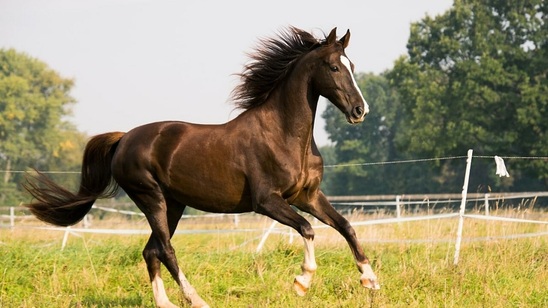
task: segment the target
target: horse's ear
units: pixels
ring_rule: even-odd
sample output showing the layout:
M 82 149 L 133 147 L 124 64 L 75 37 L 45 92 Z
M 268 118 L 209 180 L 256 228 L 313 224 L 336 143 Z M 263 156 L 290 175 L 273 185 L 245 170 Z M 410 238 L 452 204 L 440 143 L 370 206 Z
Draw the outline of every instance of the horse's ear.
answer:
M 351 31 L 347 30 L 346 34 L 338 41 L 342 44 L 343 48 L 346 48 L 348 46 L 350 38 L 350 32 Z
M 337 27 L 333 28 L 329 34 L 326 39 L 327 45 L 330 45 L 335 43 L 336 39 L 336 33 Z

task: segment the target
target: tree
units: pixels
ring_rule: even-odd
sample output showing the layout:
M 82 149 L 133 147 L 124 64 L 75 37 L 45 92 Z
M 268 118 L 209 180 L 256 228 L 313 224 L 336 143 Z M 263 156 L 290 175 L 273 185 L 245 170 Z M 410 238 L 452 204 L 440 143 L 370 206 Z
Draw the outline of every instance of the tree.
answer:
M 74 159 L 70 157 L 72 152 L 80 150 L 84 136 L 76 131 L 74 127 L 64 119 L 70 112 L 70 107 L 75 101 L 69 94 L 74 81 L 61 77 L 44 63 L 12 49 L 6 50 L 0 48 L 0 165 L 4 175 L 0 183 L 0 201 L 7 203 L 12 203 L 20 201 L 20 196 L 13 196 L 17 190 L 16 184 L 22 180 L 22 174 L 11 172 L 15 170 L 26 170 L 30 167 L 44 170 L 49 167 L 61 164 L 65 167 L 74 167 Z
M 332 194 L 419 193 L 461 191 L 465 160 L 438 160 L 409 164 L 359 165 L 365 163 L 466 155 L 468 148 L 473 148 L 475 155 L 532 156 L 547 156 L 548 150 L 547 126 L 548 74 L 548 4 L 543 1 L 501 1 L 457 0 L 449 11 L 434 18 L 428 16 L 411 26 L 407 55 L 398 59 L 392 69 L 379 76 L 360 74 L 356 78 L 372 110 L 363 124 L 353 127 L 346 125 L 335 109 L 330 106 L 323 115 L 326 120 L 326 128 L 332 140 L 337 164 L 355 164 L 348 167 L 326 168 L 326 191 Z M 548 164 L 541 160 L 510 160 L 512 178 L 496 178 L 493 159 L 474 159 L 470 188 L 480 191 L 497 190 L 546 190 L 548 183 Z
M 427 17 L 411 26 L 411 32 L 407 47 L 408 55 L 397 60 L 394 67 L 387 75 L 400 94 L 402 110 L 405 115 L 400 125 L 407 128 L 400 131 L 395 141 L 400 152 L 406 151 L 415 156 L 436 157 L 466 153 L 468 148 L 473 148 L 477 155 L 545 156 L 548 151 L 548 80 L 548 3 L 540 0 L 522 1 L 503 1 L 457 0 L 449 11 L 435 18 Z M 502 189 L 545 189 L 548 184 L 548 164 L 538 160 L 536 165 L 515 163 L 513 179 L 503 181 L 495 179 L 490 165 L 480 162 L 473 163 L 484 170 L 477 173 L 475 185 L 496 186 Z M 440 171 L 453 169 L 450 161 L 440 166 Z
M 326 130 L 335 145 L 333 150 L 336 163 L 346 165 L 339 167 L 330 167 L 325 169 L 325 185 L 324 189 L 328 194 L 337 195 L 362 194 L 374 194 L 387 193 L 394 188 L 394 177 L 398 178 L 393 168 L 385 166 L 362 166 L 361 164 L 373 162 L 383 162 L 393 160 L 396 156 L 393 139 L 399 128 L 399 119 L 401 115 L 397 93 L 390 87 L 387 80 L 382 76 L 361 73 L 356 76 L 357 83 L 367 101 L 371 103 L 371 112 L 366 118 L 364 123 L 352 126 L 347 124 L 344 118 L 334 106 L 329 105 L 322 116 L 326 119 Z

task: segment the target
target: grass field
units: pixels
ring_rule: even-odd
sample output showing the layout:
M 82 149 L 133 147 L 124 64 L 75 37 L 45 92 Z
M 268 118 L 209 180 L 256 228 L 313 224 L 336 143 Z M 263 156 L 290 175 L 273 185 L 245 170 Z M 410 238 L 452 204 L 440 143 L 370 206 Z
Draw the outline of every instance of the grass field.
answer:
M 346 243 L 333 230 L 317 229 L 316 255 L 319 268 L 309 292 L 304 298 L 296 296 L 292 289 L 293 277 L 299 273 L 303 255 L 300 237 L 290 244 L 286 235 L 270 235 L 261 254 L 254 253 L 261 233 L 248 232 L 197 234 L 177 234 L 173 240 L 182 269 L 204 299 L 213 307 L 548 307 L 548 236 L 512 239 L 502 238 L 509 235 L 548 231 L 547 225 L 500 222 L 466 219 L 459 266 L 453 266 L 454 240 L 457 223 L 455 219 L 436 220 L 358 227 L 357 232 L 380 280 L 383 289 L 376 291 L 364 290 L 359 283 L 359 275 Z M 71 235 L 65 250 L 60 250 L 63 232 L 14 228 L 0 230 L 0 307 L 154 307 L 153 298 L 141 252 L 147 239 L 145 235 L 130 236 L 91 234 Z M 234 229 L 228 221 L 213 222 L 209 220 L 184 221 L 178 229 Z M 164 276 L 171 300 L 185 307 L 177 287 L 164 269 Z M 242 221 L 238 228 L 267 227 L 271 221 L 255 217 L 253 221 Z M 548 220 L 548 212 L 526 213 L 526 218 Z M 92 227 L 120 227 L 120 221 L 97 222 Z M 525 213 L 508 212 L 503 215 L 524 217 Z M 145 228 L 141 221 L 131 226 Z M 489 236 L 492 240 L 470 240 Z M 372 217 L 351 217 L 355 221 Z

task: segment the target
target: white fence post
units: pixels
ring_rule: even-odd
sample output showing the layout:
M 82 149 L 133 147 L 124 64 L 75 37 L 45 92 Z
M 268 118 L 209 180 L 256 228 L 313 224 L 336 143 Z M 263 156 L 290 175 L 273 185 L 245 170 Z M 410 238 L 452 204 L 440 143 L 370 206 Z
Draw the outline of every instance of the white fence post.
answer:
M 88 229 L 89 228 L 91 224 L 88 216 L 89 216 L 89 214 L 84 216 L 83 221 L 83 225 L 85 229 Z
M 277 223 L 278 222 L 274 220 L 267 231 L 266 231 L 261 240 L 256 250 L 257 253 L 259 253 L 262 249 L 266 240 L 276 225 Z
M 455 247 L 454 261 L 454 265 L 458 264 L 460 249 L 462 238 L 463 227 L 465 210 L 466 204 L 467 194 L 469 181 L 470 171 L 472 160 L 473 149 L 469 149 L 468 152 L 467 162 L 462 193 L 462 197 L 460 209 L 459 214 L 459 220 L 457 233 L 457 237 Z
M 10 228 L 12 228 L 13 229 L 15 225 L 15 214 L 14 207 L 10 207 Z
M 61 251 L 63 251 L 66 246 L 68 240 L 69 232 L 70 234 L 70 229 L 71 227 L 69 226 L 67 227 L 66 227 L 63 238 L 62 242 Z
M 396 217 L 399 219 L 401 216 L 401 195 L 397 195 L 396 198 Z
M 240 225 L 239 224 L 240 219 L 239 214 L 237 214 L 233 216 L 233 222 L 236 228 Z

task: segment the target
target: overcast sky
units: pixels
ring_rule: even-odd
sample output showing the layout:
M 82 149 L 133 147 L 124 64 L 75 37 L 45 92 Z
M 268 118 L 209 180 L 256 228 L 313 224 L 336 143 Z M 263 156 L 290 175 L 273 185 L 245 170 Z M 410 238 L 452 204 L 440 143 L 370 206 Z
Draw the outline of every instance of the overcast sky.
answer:
M 111 131 L 126 131 L 136 126 L 154 121 L 177 120 L 201 123 L 223 123 L 233 118 L 239 113 L 230 102 L 230 93 L 239 80 L 233 75 L 241 72 L 243 64 L 247 61 L 246 52 L 251 52 L 259 37 L 270 37 L 283 27 L 292 25 L 314 33 L 320 38 L 336 26 L 340 37 L 349 28 L 352 37 L 346 53 L 356 66 L 356 71 L 379 73 L 392 67 L 394 61 L 405 52 L 411 22 L 420 20 L 427 14 L 433 17 L 451 8 L 452 0 L 361 0 L 357 1 L 333 0 L 299 1 L 295 0 L 257 1 L 232 0 L 228 1 L 100 0 L 0 0 L 0 48 L 13 48 L 43 61 L 62 76 L 76 80 L 71 95 L 77 100 L 70 121 L 76 124 L 79 130 L 91 135 Z M 320 118 L 327 102 L 321 101 L 315 132 L 316 139 L 321 146 L 329 143 Z M 375 112 L 375 102 L 368 100 L 371 112 Z

